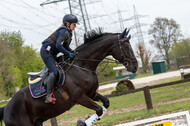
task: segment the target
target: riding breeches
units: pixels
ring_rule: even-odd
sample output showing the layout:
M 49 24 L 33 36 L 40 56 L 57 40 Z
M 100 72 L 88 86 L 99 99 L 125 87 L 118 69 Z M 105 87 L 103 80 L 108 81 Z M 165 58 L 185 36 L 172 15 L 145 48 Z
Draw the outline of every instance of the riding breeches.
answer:
M 49 70 L 50 73 L 52 73 L 57 77 L 58 77 L 58 73 L 59 73 L 57 68 L 55 62 L 54 56 L 49 52 L 51 51 L 45 50 L 47 49 L 43 46 L 42 46 L 40 51 L 40 55 L 41 55 L 43 61 Z

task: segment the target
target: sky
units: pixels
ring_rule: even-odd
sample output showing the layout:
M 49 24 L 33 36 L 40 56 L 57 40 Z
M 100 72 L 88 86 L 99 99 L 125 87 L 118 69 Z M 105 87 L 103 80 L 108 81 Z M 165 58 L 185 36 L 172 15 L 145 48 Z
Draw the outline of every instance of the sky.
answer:
M 129 19 L 129 18 L 134 16 L 134 5 L 138 14 L 144 16 L 144 17 L 138 19 L 142 25 L 141 29 L 143 33 L 144 40 L 147 45 L 151 37 L 147 32 L 156 17 L 164 17 L 169 19 L 173 18 L 181 27 L 181 31 L 185 38 L 190 38 L 190 14 L 189 16 L 190 8 L 190 0 L 85 0 L 86 4 L 87 12 L 88 12 L 91 26 L 92 29 L 99 27 L 103 28 L 105 32 L 121 32 L 122 30 L 119 23 L 118 10 L 122 11 L 121 12 L 121 16 L 123 20 Z M 66 1 L 55 4 L 51 4 L 43 6 L 40 6 L 40 4 L 48 0 L 0 0 L 0 31 L 20 31 L 25 42 L 25 45 L 28 45 L 39 51 L 41 46 L 41 42 L 45 39 L 61 25 L 63 16 L 69 13 L 68 2 Z M 133 47 L 137 41 L 136 29 L 131 29 L 132 39 L 133 42 L 134 40 Z M 124 21 L 124 26 L 129 28 L 135 24 L 134 19 L 129 21 Z M 76 32 L 80 33 L 82 38 L 84 31 L 80 30 L 81 25 L 76 27 L 80 28 Z M 74 41 L 70 47 L 75 48 Z M 79 18 L 79 22 L 83 19 Z M 74 4 L 76 2 L 71 2 Z M 70 0 L 75 1 L 77 0 Z M 82 41 L 82 39 L 79 40 Z

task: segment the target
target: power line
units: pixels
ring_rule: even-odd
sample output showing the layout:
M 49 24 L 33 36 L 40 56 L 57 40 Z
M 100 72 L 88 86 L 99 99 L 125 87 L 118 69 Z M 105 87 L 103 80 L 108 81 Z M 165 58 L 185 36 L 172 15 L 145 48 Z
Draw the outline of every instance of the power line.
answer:
M 87 10 L 86 5 L 87 3 L 92 4 L 101 0 L 96 0 L 89 2 L 82 0 L 76 0 L 78 1 L 74 0 L 47 0 L 39 5 L 43 6 L 49 4 L 50 4 L 66 1 L 68 2 L 70 13 L 75 14 L 73 15 L 77 15 L 80 17 L 78 17 L 80 21 L 80 25 L 81 24 L 83 25 L 77 26 L 76 30 L 79 29 L 83 29 L 83 32 L 76 32 L 74 29 L 74 33 L 76 48 L 79 45 L 77 39 L 77 37 L 80 37 L 81 39 L 81 33 L 83 33 L 91 30 L 91 26 Z
M 21 17 L 19 17 L 20 19 L 23 18 L 21 19 L 27 22 L 29 22 L 36 25 L 36 26 L 40 27 L 40 25 L 35 23 L 36 22 L 34 22 L 30 20 L 27 20 L 29 19 L 21 16 L 23 15 L 21 15 L 15 11 L 11 8 L 8 7 L 4 4 L 5 5 L 1 4 L 0 5 L 5 8 L 12 13 L 16 13 L 14 14 Z M 50 30 L 45 27 L 43 28 L 47 29 L 48 31 Z M 31 24 L 28 24 L 29 27 Z M 11 19 L 10 18 L 10 20 L 11 20 Z

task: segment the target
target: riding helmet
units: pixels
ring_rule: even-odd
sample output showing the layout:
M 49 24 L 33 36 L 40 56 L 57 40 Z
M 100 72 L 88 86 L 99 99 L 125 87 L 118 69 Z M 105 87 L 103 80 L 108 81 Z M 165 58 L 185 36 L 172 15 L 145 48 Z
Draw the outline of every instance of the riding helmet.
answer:
M 67 22 L 72 23 L 78 23 L 78 19 L 75 15 L 71 14 L 68 14 L 64 16 L 63 19 L 63 24 L 66 24 Z

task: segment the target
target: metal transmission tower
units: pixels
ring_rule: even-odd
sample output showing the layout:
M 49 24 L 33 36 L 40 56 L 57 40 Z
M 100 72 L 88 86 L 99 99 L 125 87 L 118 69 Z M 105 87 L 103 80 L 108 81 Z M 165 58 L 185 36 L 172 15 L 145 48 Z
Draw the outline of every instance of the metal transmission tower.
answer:
M 119 23 L 120 25 L 120 31 L 123 31 L 124 28 L 125 30 L 124 21 L 122 17 L 122 13 L 121 15 L 122 12 L 126 12 L 126 10 L 121 10 L 120 11 L 119 6 L 117 12 L 111 13 L 114 14 L 118 14 L 119 21 L 112 22 L 114 23 L 112 24 Z
M 123 21 L 135 20 L 135 25 L 134 25 L 130 27 L 131 29 L 136 28 L 137 32 L 136 35 L 137 33 L 138 38 L 138 42 L 144 43 L 143 33 L 142 32 L 141 27 L 149 24 L 141 24 L 139 20 L 139 18 L 148 16 L 146 15 L 138 15 L 136 10 L 135 5 L 133 5 L 134 11 L 134 16 L 129 18 Z
M 133 5 L 134 11 L 134 16 L 136 27 L 138 38 L 138 42 L 144 43 L 144 40 L 141 28 L 141 24 L 140 24 L 138 15 L 136 10 L 135 5 Z
M 91 27 L 89 18 L 86 6 L 88 4 L 92 4 L 98 2 L 100 2 L 100 0 L 92 0 L 94 1 L 86 0 L 87 1 L 83 0 L 47 0 L 47 1 L 40 4 L 41 6 L 49 4 L 61 2 L 66 1 L 68 1 L 69 9 L 70 13 L 76 15 L 77 15 L 78 18 L 80 22 L 80 25 L 77 26 L 74 32 L 75 40 L 75 42 L 76 48 L 79 44 L 79 38 L 82 38 L 84 33 L 91 30 Z

